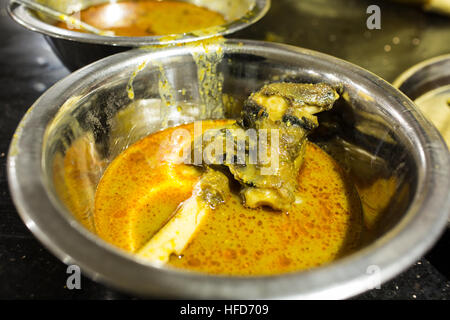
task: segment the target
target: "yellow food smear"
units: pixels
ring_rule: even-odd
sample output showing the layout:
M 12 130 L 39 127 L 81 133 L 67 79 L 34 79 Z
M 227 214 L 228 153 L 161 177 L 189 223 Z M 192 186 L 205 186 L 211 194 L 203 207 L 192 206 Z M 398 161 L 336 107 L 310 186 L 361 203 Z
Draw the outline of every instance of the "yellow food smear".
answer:
M 91 6 L 80 12 L 80 20 L 100 29 L 112 31 L 118 36 L 160 36 L 165 35 L 187 33 L 224 24 L 225 20 L 221 14 L 199 6 L 185 2 L 177 1 L 164 1 L 143 0 L 139 1 L 122 1 L 115 3 L 110 3 Z M 58 22 L 57 26 L 62 28 L 69 29 L 68 23 Z
M 93 213 L 95 188 L 102 174 L 103 163 L 95 149 L 93 134 L 87 134 L 76 139 L 66 151 L 65 156 L 58 152 L 55 156 L 52 167 L 53 179 L 55 190 L 60 197 L 62 201 L 68 208 L 79 222 L 90 231 L 95 232 L 95 227 L 93 217 Z
M 343 172 L 333 159 L 313 143 L 308 143 L 304 163 L 299 176 L 299 185 L 296 202 L 288 212 L 277 212 L 266 208 L 250 209 L 244 207 L 238 194 L 233 194 L 230 200 L 216 208 L 213 213 L 208 215 L 181 256 L 171 256 L 169 266 L 215 274 L 242 275 L 267 275 L 307 269 L 327 263 L 353 250 L 358 243 L 362 226 L 361 209 L 359 199 L 353 188 L 348 184 Z M 201 172 L 192 166 L 171 162 L 190 141 L 180 141 L 176 134 L 178 128 L 187 129 L 193 137 L 194 125 L 189 124 L 168 129 L 150 135 L 131 146 L 114 160 L 103 175 L 96 193 L 94 218 L 97 232 L 105 240 L 127 251 L 134 252 L 144 245 L 164 224 L 181 203 L 191 196 L 193 186 L 199 179 Z M 231 122 L 228 119 L 202 122 L 203 130 L 219 127 Z

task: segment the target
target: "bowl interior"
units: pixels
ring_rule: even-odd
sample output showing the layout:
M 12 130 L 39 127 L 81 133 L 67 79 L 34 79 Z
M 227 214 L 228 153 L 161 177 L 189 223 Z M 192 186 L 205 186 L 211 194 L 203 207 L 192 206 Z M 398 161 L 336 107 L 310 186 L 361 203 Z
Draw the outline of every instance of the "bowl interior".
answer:
M 167 48 L 158 51 L 132 50 L 103 59 L 76 72 L 49 89 L 28 112 L 17 131 L 10 148 L 8 164 L 10 185 L 16 206 L 29 227 L 62 261 L 76 263 L 93 277 L 134 293 L 207 298 L 276 298 L 347 297 L 367 289 L 372 280 L 366 274 L 368 266 L 377 265 L 381 271 L 381 281 L 389 279 L 412 263 L 430 247 L 444 227 L 450 204 L 448 198 L 449 178 L 449 156 L 445 145 L 436 130 L 417 112 L 412 102 L 389 84 L 363 69 L 329 56 L 310 51 L 282 45 L 253 41 L 230 40 L 225 42 Z M 332 111 L 321 114 L 319 120 L 321 126 L 309 137 L 335 158 L 348 173 L 360 195 L 366 228 L 360 250 L 326 266 L 288 275 L 250 278 L 220 277 L 200 275 L 140 264 L 133 256 L 116 249 L 96 236 L 92 216 L 96 186 L 108 164 L 122 151 L 139 139 L 157 130 L 196 120 L 238 116 L 241 104 L 251 92 L 271 81 L 326 82 L 340 89 L 341 97 Z M 79 184 L 68 183 L 69 178 Z
M 181 0 L 181 1 L 194 4 L 218 12 L 224 16 L 225 20 L 230 21 L 242 18 L 255 6 L 255 0 L 226 1 L 220 0 Z M 109 0 L 40 0 L 37 1 L 49 7 L 70 15 L 75 12 L 78 12 L 91 6 L 112 2 Z M 53 21 L 51 20 L 46 20 L 49 18 L 44 16 L 42 18 L 46 21 Z
M 386 116 L 384 108 L 372 92 L 342 75 L 339 77 L 318 65 L 310 65 L 304 61 L 284 60 L 281 55 L 268 57 L 260 53 L 226 52 L 222 55 L 216 50 L 218 45 L 211 45 L 207 53 L 199 47 L 191 47 L 192 52 L 186 51 L 182 53 L 143 55 L 137 63 L 119 73 L 115 73 L 82 89 L 65 103 L 47 128 L 44 142 L 43 159 L 43 173 L 53 197 L 64 204 L 78 221 L 95 233 L 95 227 L 92 216 L 96 186 L 106 167 L 116 156 L 130 145 L 148 134 L 168 127 L 203 119 L 228 118 L 238 118 L 242 103 L 251 92 L 272 81 L 286 81 L 315 83 L 324 81 L 342 89 L 343 95 L 333 110 L 319 115 L 321 126 L 310 138 L 328 152 L 343 166 L 359 192 L 362 201 L 365 225 L 364 240 L 366 244 L 378 238 L 404 216 L 414 194 L 417 182 L 418 171 L 412 151 L 396 120 Z M 73 166 L 77 175 L 74 180 Z M 205 75 L 201 80 L 199 74 Z

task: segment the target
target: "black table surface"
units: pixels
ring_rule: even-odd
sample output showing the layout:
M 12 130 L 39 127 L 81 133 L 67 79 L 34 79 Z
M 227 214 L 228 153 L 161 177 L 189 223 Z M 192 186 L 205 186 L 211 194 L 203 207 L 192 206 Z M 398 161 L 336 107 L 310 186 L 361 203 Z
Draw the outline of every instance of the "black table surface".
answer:
M 66 289 L 67 267 L 50 253 L 38 242 L 20 219 L 10 197 L 6 173 L 6 158 L 10 141 L 19 122 L 26 111 L 45 90 L 69 73 L 54 54 L 41 36 L 23 28 L 12 21 L 6 11 L 6 0 L 0 0 L 0 241 L 0 299 L 129 299 L 133 297 L 83 277 L 80 290 Z M 365 27 L 367 1 L 340 0 L 336 1 L 318 0 L 312 1 L 274 0 L 270 12 L 264 19 L 248 29 L 240 32 L 232 37 L 272 40 L 301 46 L 334 55 L 360 65 L 391 81 L 405 69 L 427 58 L 450 52 L 450 18 L 424 13 L 419 9 L 386 2 L 370 1 L 379 4 L 382 9 L 382 30 L 368 31 Z M 382 285 L 380 289 L 374 289 L 356 297 L 356 299 L 450 299 L 450 291 L 448 251 L 450 247 L 449 232 L 447 230 L 428 254 L 397 277 Z

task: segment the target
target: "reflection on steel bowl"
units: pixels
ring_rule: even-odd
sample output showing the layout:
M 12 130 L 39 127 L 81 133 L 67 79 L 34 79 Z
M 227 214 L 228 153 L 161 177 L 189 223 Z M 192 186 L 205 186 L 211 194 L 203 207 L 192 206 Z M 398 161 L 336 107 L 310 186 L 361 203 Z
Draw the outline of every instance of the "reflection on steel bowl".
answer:
M 69 70 L 75 70 L 97 60 L 112 54 L 138 47 L 178 44 L 205 39 L 216 36 L 227 35 L 242 29 L 260 20 L 268 12 L 270 5 L 270 0 L 234 0 L 230 1 L 214 0 L 207 0 L 195 1 L 184 1 L 220 14 L 226 22 L 219 25 L 186 32 L 182 29 L 170 28 L 174 32 L 183 32 L 169 35 L 156 35 L 122 36 L 111 37 L 79 32 L 61 28 L 55 26 L 56 21 L 43 16 L 39 16 L 21 5 L 11 2 L 8 7 L 9 12 L 15 21 L 29 29 L 43 34 L 52 48 Z M 68 14 L 81 11 L 94 5 L 98 5 L 110 1 L 100 0 L 66 0 L 62 1 L 42 0 L 42 3 L 61 12 Z
M 87 275 L 125 291 L 144 296 L 206 298 L 341 298 L 352 296 L 374 287 L 374 280 L 387 281 L 416 261 L 436 240 L 444 228 L 450 208 L 448 190 L 450 186 L 449 153 L 437 130 L 426 121 L 407 97 L 378 77 L 356 66 L 323 54 L 288 46 L 254 41 L 231 41 L 210 43 L 207 48 L 197 45 L 167 48 L 157 51 L 132 50 L 99 61 L 67 77 L 48 90 L 32 107 L 22 121 L 11 144 L 8 159 L 8 171 L 11 193 L 20 215 L 36 236 L 65 263 L 78 264 Z M 260 90 L 265 84 L 279 81 L 297 83 L 326 83 L 340 91 L 340 97 L 331 110 L 318 114 L 319 127 L 309 135 L 309 140 L 331 156 L 351 180 L 361 201 L 363 227 L 359 248 L 321 266 L 302 271 L 291 270 L 287 273 L 260 273 L 240 276 L 220 275 L 149 263 L 97 235 L 99 225 L 93 216 L 97 185 L 110 164 L 137 147 L 133 144 L 152 133 L 198 120 L 219 119 L 239 119 L 242 105 L 252 92 Z M 136 233 L 136 226 L 121 230 Z M 148 143 L 156 134 L 139 142 Z M 172 169 L 167 175 L 179 173 Z

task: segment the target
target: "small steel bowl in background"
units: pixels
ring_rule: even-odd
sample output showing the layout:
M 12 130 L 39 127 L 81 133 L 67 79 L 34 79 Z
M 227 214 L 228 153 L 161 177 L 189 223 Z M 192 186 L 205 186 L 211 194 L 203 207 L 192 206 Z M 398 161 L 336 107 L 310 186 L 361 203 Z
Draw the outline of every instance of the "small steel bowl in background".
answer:
M 42 95 L 24 116 L 15 133 L 8 155 L 8 179 L 13 200 L 21 217 L 27 226 L 44 245 L 65 263 L 79 265 L 82 271 L 93 279 L 137 295 L 159 297 L 256 299 L 261 298 L 322 299 L 349 297 L 370 289 L 400 273 L 420 258 L 434 243 L 444 229 L 450 209 L 450 157 L 446 146 L 438 132 L 418 111 L 410 99 L 382 79 L 359 67 L 327 55 L 286 45 L 246 40 L 229 40 L 223 44 L 212 44 L 208 49 L 209 54 L 219 53 L 220 58 L 211 70 L 223 79 L 221 96 L 216 105 L 205 102 L 200 93 L 196 57 L 205 53 L 203 46 L 176 46 L 156 51 L 132 50 L 108 57 L 79 70 L 57 83 Z M 95 189 L 102 172 L 119 152 L 138 139 L 163 128 L 206 118 L 224 117 L 233 118 L 239 116 L 239 110 L 219 101 L 235 101 L 231 106 L 241 105 L 248 95 L 265 83 L 280 80 L 312 83 L 325 82 L 341 89 L 341 98 L 333 110 L 321 115 L 319 130 L 310 137 L 334 157 L 354 179 L 356 185 L 363 183 L 362 205 L 369 211 L 383 204 L 380 218 L 370 224 L 372 237 L 367 238 L 360 249 L 331 263 L 305 271 L 271 276 L 237 277 L 212 275 L 144 264 L 133 256 L 107 243 L 89 229 L 90 224 L 75 218 L 71 203 L 84 206 L 83 219 L 91 218 Z M 68 161 L 79 168 L 93 168 L 79 188 L 65 187 L 62 171 L 67 154 L 72 154 Z M 159 85 L 161 80 L 170 85 L 173 104 L 168 107 Z M 379 181 L 393 181 L 396 189 L 386 193 L 386 188 L 375 187 Z M 134 100 L 130 100 L 129 83 L 133 77 Z M 150 62 L 136 74 L 136 68 Z M 72 153 L 81 147 L 79 157 Z M 206 103 L 206 114 L 200 112 Z
M 415 100 L 427 93 L 436 89 L 450 85 L 450 54 L 448 54 L 426 60 L 420 63 L 415 65 L 404 72 L 393 82 L 394 86 L 407 95 L 410 99 Z
M 14 20 L 23 26 L 33 31 L 42 33 L 54 51 L 68 69 L 73 71 L 90 63 L 110 55 L 134 48 L 156 45 L 164 45 L 185 43 L 209 38 L 215 36 L 224 36 L 245 28 L 258 21 L 266 14 L 270 7 L 270 0 L 183 0 L 199 6 L 202 6 L 222 14 L 226 20 L 226 24 L 184 34 L 141 37 L 111 37 L 73 31 L 60 28 L 53 25 L 55 21 L 41 17 L 21 5 L 11 2 L 8 7 L 9 13 Z M 107 0 L 40 0 L 41 3 L 67 14 L 79 11 L 96 4 L 111 2 Z
M 420 63 L 415 65 L 404 72 L 393 82 L 394 86 L 404 93 L 415 102 L 417 106 L 439 130 L 450 149 L 450 54 L 448 54 L 426 60 Z M 450 216 L 448 222 L 448 227 L 450 227 Z M 450 189 L 448 192 L 450 198 Z
M 450 54 L 448 54 L 426 60 L 410 68 L 401 74 L 392 84 L 414 101 L 419 109 L 439 130 L 443 136 L 446 142 L 448 147 L 450 147 Z

